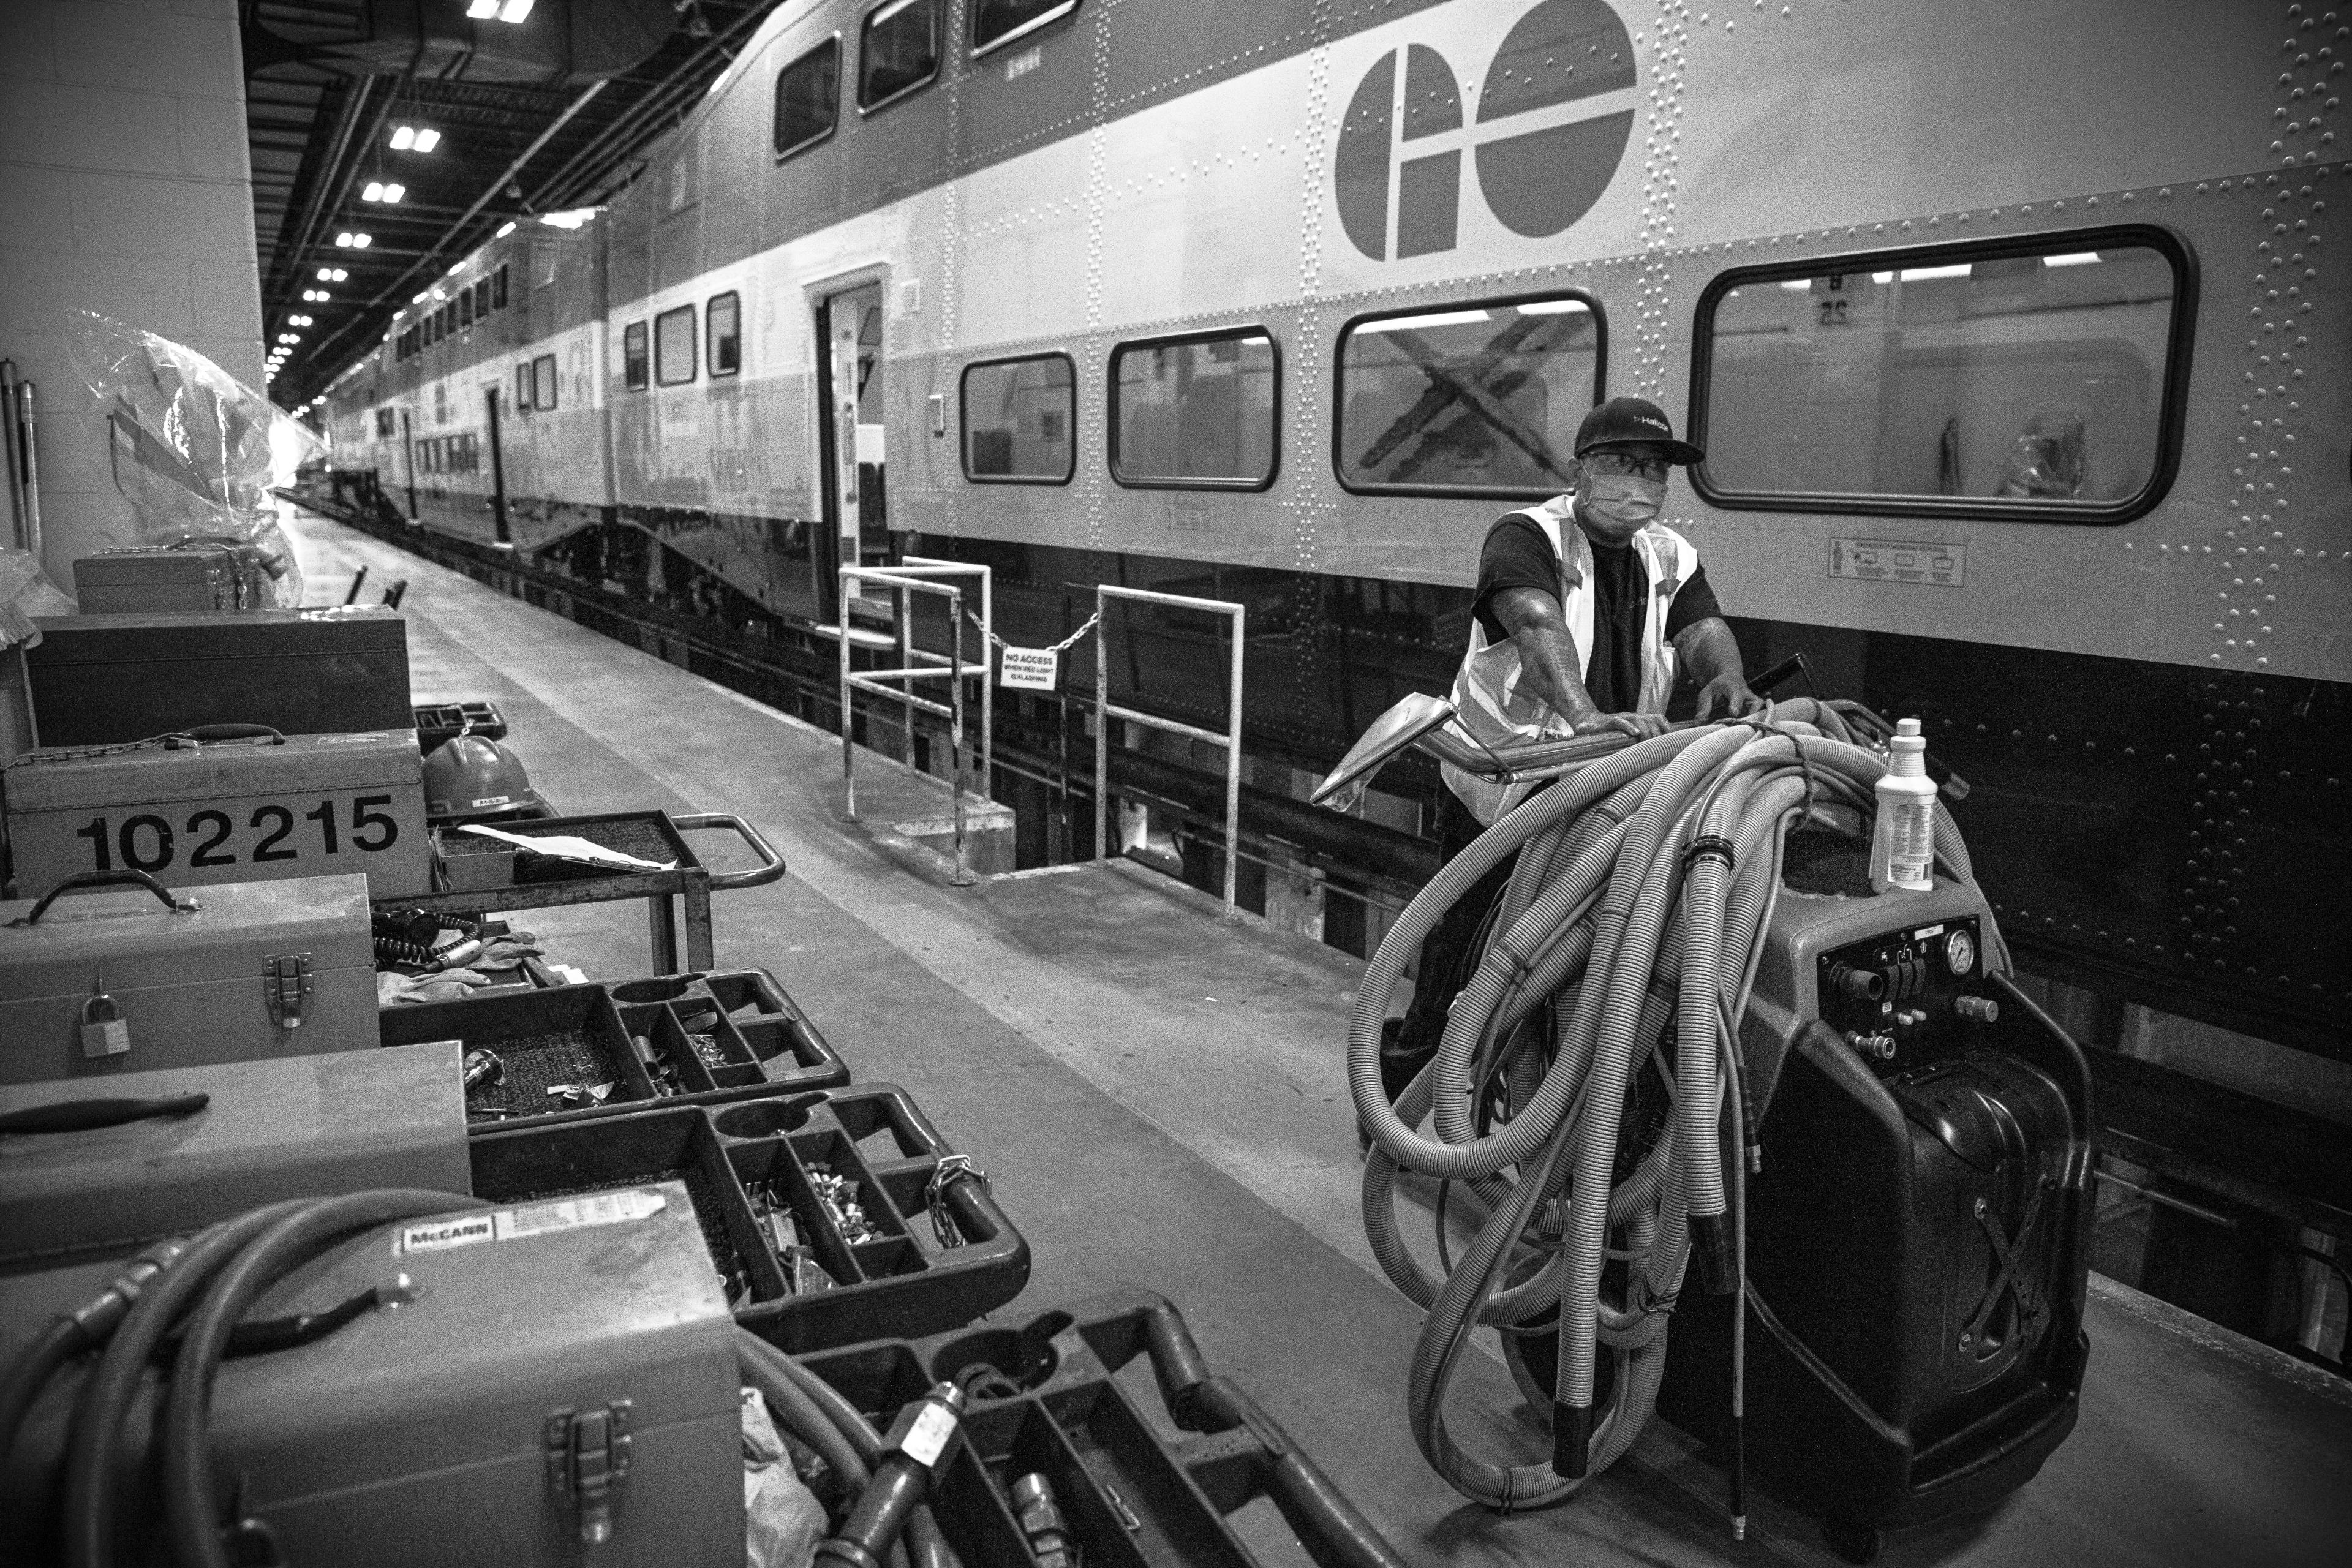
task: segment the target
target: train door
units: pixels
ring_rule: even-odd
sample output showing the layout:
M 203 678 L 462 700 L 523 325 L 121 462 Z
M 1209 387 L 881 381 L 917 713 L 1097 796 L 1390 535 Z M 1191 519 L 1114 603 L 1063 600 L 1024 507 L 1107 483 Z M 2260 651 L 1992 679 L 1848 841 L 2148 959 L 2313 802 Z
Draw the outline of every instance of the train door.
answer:
M 818 307 L 823 343 L 818 370 L 827 414 L 821 434 L 824 504 L 837 564 L 872 564 L 887 559 L 888 552 L 883 399 L 883 289 L 876 280 L 824 298 Z
M 511 543 L 503 468 L 500 408 L 500 384 L 493 381 L 482 388 L 486 402 L 487 428 L 491 490 L 490 500 L 497 542 L 503 547 Z
M 418 520 L 415 472 L 415 452 L 410 411 L 404 406 L 400 411 L 403 481 L 406 496 L 408 518 L 413 522 Z

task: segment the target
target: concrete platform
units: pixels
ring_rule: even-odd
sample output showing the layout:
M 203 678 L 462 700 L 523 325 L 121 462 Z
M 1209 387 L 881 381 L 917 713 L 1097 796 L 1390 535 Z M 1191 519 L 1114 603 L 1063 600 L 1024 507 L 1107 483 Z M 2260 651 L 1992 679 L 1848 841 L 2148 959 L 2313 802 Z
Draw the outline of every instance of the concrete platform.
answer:
M 1749 1542 L 1733 1546 L 1720 1517 L 1721 1479 L 1669 1426 L 1654 1422 L 1633 1455 L 1567 1507 L 1505 1519 L 1463 1502 L 1423 1464 L 1404 1425 L 1404 1377 L 1420 1316 L 1373 1271 L 1357 1214 L 1357 1163 L 1341 1056 L 1359 963 L 1249 921 L 1220 924 L 1213 900 L 1131 866 L 1013 875 L 956 889 L 870 794 L 859 824 L 841 820 L 839 741 L 669 665 L 332 523 L 305 516 L 297 530 L 316 597 L 366 563 L 375 583 L 404 577 L 417 700 L 496 700 L 537 784 L 563 810 L 735 811 L 758 824 L 791 862 L 784 881 L 717 900 L 719 962 L 772 968 L 863 1078 L 904 1083 L 955 1145 L 976 1157 L 1036 1252 L 1035 1274 L 1016 1311 L 1125 1284 L 1160 1289 L 1182 1306 L 1213 1364 L 1249 1386 L 1412 1562 L 1480 1563 L 1833 1563 L 1811 1521 L 1766 1497 L 1753 1510 Z M 1987 1516 L 1895 1538 L 1882 1562 L 1998 1564 L 2305 1564 L 2346 1561 L 2352 1523 L 2352 1388 L 2105 1281 L 2094 1281 L 2091 1374 L 2079 1428 L 2033 1483 Z M 646 970 L 642 912 L 618 904 L 537 921 L 562 957 L 608 979 Z M 1496 1361 L 1469 1357 L 1455 1425 L 1465 1440 L 1535 1456 L 1543 1442 Z M 943 788 L 869 753 L 858 757 L 861 789 L 944 802 Z M 1267 1563 L 1304 1561 L 1275 1524 L 1253 1521 Z

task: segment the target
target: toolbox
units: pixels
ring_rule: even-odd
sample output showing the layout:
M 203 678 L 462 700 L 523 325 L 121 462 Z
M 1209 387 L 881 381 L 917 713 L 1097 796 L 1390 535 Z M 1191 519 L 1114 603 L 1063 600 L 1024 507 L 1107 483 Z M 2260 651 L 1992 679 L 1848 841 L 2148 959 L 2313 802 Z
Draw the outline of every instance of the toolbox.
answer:
M 201 728 L 191 735 L 130 748 L 51 748 L 26 752 L 0 773 L 17 889 L 35 896 L 73 873 L 129 868 L 148 873 L 172 888 L 360 871 L 375 899 L 429 892 L 431 846 L 425 824 L 421 759 L 412 730 L 284 735 L 257 723 Z
M 37 740 L 47 747 L 119 743 L 217 723 L 263 723 L 287 734 L 407 730 L 413 724 L 404 620 L 383 605 L 328 608 L 255 610 L 234 616 L 188 611 L 37 617 L 42 638 L 26 650 L 26 669 Z
M 456 1047 L 443 1044 L 227 1063 L 34 1085 L 0 1085 L 0 1118 L 51 1107 L 101 1110 L 111 1101 L 164 1102 L 201 1095 L 206 1102 L 192 1111 L 0 1139 L 0 1267 L 93 1255 L 119 1258 L 163 1236 L 189 1231 L 280 1199 L 392 1187 L 467 1193 L 470 1176 Z
M 590 1202 L 460 1211 L 370 1229 L 340 1242 L 257 1297 L 247 1321 L 321 1311 L 404 1276 L 406 1301 L 395 1310 L 365 1310 L 315 1342 L 224 1362 L 209 1399 L 210 1444 L 226 1505 L 254 1523 L 239 1531 L 241 1547 L 269 1542 L 268 1562 L 393 1568 L 437 1563 L 646 1568 L 743 1563 L 745 1530 L 738 1350 L 683 1188 L 670 1182 Z M 0 1512 L 24 1561 L 63 1561 L 57 1534 L 66 1415 L 88 1372 L 64 1373 L 33 1409 L 0 1483 Z M 0 1279 L 0 1357 L 10 1359 L 60 1311 L 74 1311 L 104 1289 L 115 1270 L 108 1264 Z M 130 1479 L 117 1489 L 117 1562 L 172 1560 L 154 1483 Z M 141 1404 L 125 1427 L 126 1479 L 155 1474 L 151 1403 Z
M 394 1007 L 380 1014 L 380 1037 L 387 1045 L 446 1039 L 497 1057 L 496 1068 L 466 1088 L 467 1115 L 477 1126 L 509 1127 L 614 1114 L 661 1099 L 691 1103 L 717 1103 L 786 1091 L 839 1087 L 850 1081 L 847 1067 L 768 971 L 751 969 L 597 984 L 583 984 Z M 549 1086 L 611 1084 L 610 1092 L 585 1104 L 580 1096 L 549 1096 Z
M 75 596 L 84 615 L 182 611 L 220 613 L 276 606 L 259 551 L 215 542 L 198 542 L 178 546 L 143 545 L 111 549 L 74 561 Z
M 0 902 L 0 1083 L 17 1083 L 375 1047 L 379 1044 L 367 884 L 358 874 L 217 884 L 176 894 L 142 872 L 121 870 L 73 879 L 37 900 Z
M 930 1500 L 941 1533 L 969 1568 L 1029 1568 L 1043 1558 L 1027 1538 L 1040 1494 L 1057 1510 L 1069 1562 L 1091 1568 L 1250 1568 L 1260 1561 L 1246 1541 L 1265 1526 L 1237 1530 L 1234 1519 L 1259 1498 L 1273 1501 L 1297 1543 L 1269 1538 L 1269 1561 L 1297 1561 L 1298 1546 L 1322 1568 L 1396 1568 L 1403 1560 L 1246 1392 L 1209 1370 L 1175 1307 L 1155 1293 L 1125 1289 L 1018 1319 L 907 1341 L 868 1343 L 811 1353 L 802 1363 L 882 1426 L 936 1382 L 952 1381 L 967 1392 L 961 1443 Z M 1139 1355 L 1147 1355 L 1167 1414 L 1156 1420 L 1143 1411 L 1116 1374 Z M 1180 1440 L 1162 1435 L 1169 1423 L 1200 1436 Z
M 790 1352 L 879 1336 L 919 1334 L 966 1322 L 1015 1298 L 1029 1275 L 1029 1247 L 990 1195 L 985 1178 L 949 1147 L 901 1088 L 870 1083 L 711 1106 L 659 1107 L 590 1121 L 477 1131 L 470 1142 L 474 1193 L 493 1202 L 530 1202 L 660 1180 L 682 1180 L 692 1196 L 716 1271 L 740 1323 Z

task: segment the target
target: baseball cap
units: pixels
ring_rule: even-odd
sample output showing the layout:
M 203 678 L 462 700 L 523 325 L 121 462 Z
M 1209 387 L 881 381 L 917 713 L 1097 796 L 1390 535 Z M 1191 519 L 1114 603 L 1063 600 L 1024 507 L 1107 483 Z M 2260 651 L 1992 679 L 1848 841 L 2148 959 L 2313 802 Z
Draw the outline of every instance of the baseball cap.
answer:
M 1667 416 L 1656 405 L 1641 398 L 1621 395 L 1597 405 L 1585 416 L 1577 431 L 1574 452 L 1580 458 L 1593 448 L 1639 443 L 1667 448 L 1669 462 L 1685 466 L 1704 461 L 1704 451 L 1696 446 L 1676 439 Z

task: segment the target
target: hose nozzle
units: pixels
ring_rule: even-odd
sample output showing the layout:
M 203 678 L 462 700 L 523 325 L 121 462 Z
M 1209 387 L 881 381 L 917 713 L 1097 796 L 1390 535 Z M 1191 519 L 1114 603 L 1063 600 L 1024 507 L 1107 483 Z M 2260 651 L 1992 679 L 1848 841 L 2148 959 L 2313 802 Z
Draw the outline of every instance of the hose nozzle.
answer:
M 1566 1479 L 1581 1479 L 1587 1475 L 1593 1423 L 1593 1406 L 1563 1405 L 1556 1402 L 1553 1406 L 1553 1454 L 1551 1467 L 1555 1474 Z

